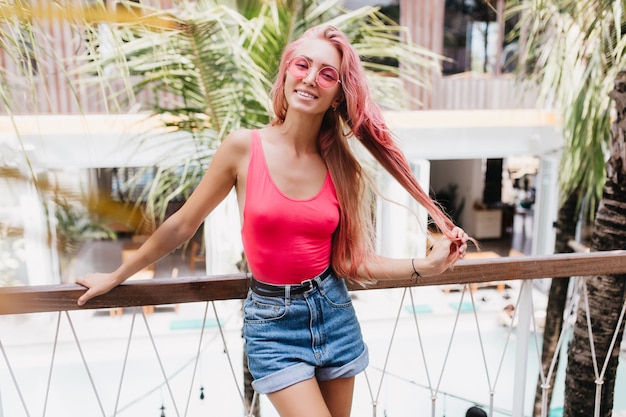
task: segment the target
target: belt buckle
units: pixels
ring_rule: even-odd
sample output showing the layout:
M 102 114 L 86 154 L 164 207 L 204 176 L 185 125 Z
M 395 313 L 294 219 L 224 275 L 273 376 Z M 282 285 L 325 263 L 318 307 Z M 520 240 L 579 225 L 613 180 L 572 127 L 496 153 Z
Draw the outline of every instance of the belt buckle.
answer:
M 309 280 L 302 281 L 301 284 L 303 286 L 308 286 L 308 288 L 304 290 L 304 293 L 308 293 L 314 289 L 315 287 L 314 283 L 314 279 L 307 279 Z

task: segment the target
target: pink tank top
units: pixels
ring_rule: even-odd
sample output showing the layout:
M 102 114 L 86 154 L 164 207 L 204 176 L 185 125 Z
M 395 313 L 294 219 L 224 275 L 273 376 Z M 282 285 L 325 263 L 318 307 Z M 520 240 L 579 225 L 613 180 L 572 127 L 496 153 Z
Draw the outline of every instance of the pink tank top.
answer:
M 320 191 L 312 198 L 301 200 L 291 198 L 282 193 L 273 181 L 268 170 L 259 133 L 255 130 L 252 135 L 243 217 L 242 234 L 243 245 L 250 269 L 255 278 L 263 282 L 282 285 L 295 284 L 314 277 L 324 271 L 330 263 L 332 236 L 339 223 L 339 205 L 331 178 L 329 173 Z

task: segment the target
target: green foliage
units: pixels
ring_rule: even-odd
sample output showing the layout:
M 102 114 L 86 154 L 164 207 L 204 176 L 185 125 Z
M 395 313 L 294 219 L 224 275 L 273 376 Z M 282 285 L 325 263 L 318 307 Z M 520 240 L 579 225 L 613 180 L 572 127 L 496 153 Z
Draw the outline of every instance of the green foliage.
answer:
M 562 116 L 564 134 L 566 141 L 561 161 L 560 178 L 562 201 L 578 189 L 582 190 L 580 206 L 585 199 L 586 216 L 593 218 L 606 176 L 604 167 L 605 153 L 610 135 L 610 113 L 612 105 L 608 95 L 612 88 L 615 77 L 625 64 L 626 40 L 623 35 L 625 22 L 623 1 L 533 0 L 519 3 L 519 8 L 512 9 L 514 13 L 521 13 L 524 17 L 520 23 L 520 30 L 527 30 L 528 40 L 522 53 L 525 64 L 522 76 L 540 88 L 540 106 L 555 106 Z
M 362 58 L 374 99 L 385 109 L 405 109 L 419 104 L 407 92 L 406 83 L 427 87 L 429 74 L 437 70 L 440 57 L 410 42 L 406 28 L 401 27 L 373 6 L 352 11 L 344 10 L 340 0 L 233 0 L 230 7 L 214 0 L 180 0 L 169 10 L 156 9 L 148 4 L 123 2 L 117 9 L 128 13 L 114 21 L 89 20 L 87 16 L 73 15 L 67 22 L 75 32 L 85 36 L 87 49 L 78 59 L 80 64 L 68 71 L 62 62 L 58 69 L 69 79 L 84 85 L 106 96 L 108 112 L 139 111 L 162 119 L 168 140 L 190 139 L 192 145 L 163 156 L 154 174 L 154 181 L 141 194 L 140 204 L 145 205 L 155 223 L 162 218 L 170 201 L 189 195 L 199 181 L 220 141 L 231 131 L 241 128 L 260 128 L 272 118 L 269 93 L 284 47 L 312 26 L 324 23 L 332 24 L 345 31 Z M 135 139 L 144 146 L 149 146 L 161 132 L 151 132 Z M 10 96 L 0 89 L 3 101 L 10 102 Z M 107 14 L 107 9 L 94 7 L 92 11 Z M 28 5 L 23 5 L 22 16 L 27 16 Z M 35 53 L 46 53 L 38 48 Z
M 56 221 L 55 227 L 57 239 L 57 244 L 59 252 L 63 254 L 72 255 L 76 253 L 82 243 L 87 240 L 96 239 L 115 239 L 116 235 L 111 229 L 104 224 L 96 220 L 92 219 L 89 213 L 84 206 L 80 206 L 69 202 L 67 198 L 60 194 L 55 194 L 54 199 L 54 213 Z
M 54 210 L 57 252 L 59 256 L 61 277 L 63 282 L 67 282 L 70 277 L 72 265 L 76 254 L 80 248 L 81 244 L 88 240 L 99 239 L 116 239 L 116 234 L 106 225 L 92 218 L 85 205 L 70 202 L 66 197 L 69 193 L 63 193 L 55 192 L 53 200 L 54 202 Z

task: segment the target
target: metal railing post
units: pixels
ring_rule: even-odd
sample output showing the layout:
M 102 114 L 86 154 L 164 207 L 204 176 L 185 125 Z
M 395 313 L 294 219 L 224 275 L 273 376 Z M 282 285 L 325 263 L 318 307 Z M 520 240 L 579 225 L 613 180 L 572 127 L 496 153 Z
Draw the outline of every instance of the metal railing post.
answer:
M 527 382 L 528 360 L 528 356 L 531 327 L 531 318 L 533 314 L 532 307 L 532 290 L 533 280 L 524 280 L 522 284 L 518 306 L 519 310 L 518 312 L 517 341 L 514 381 L 512 412 L 512 417 L 524 417 L 524 412 L 525 391 Z

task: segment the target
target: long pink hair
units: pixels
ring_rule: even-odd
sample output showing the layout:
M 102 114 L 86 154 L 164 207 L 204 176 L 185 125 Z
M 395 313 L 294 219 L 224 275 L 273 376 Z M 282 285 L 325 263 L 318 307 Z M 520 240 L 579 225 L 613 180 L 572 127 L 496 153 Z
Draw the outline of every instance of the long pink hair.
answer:
M 283 54 L 276 80 L 271 92 L 274 113 L 276 117 L 272 124 L 281 124 L 285 119 L 287 108 L 284 91 L 287 63 L 303 40 L 314 38 L 329 41 L 341 55 L 341 86 L 344 99 L 336 109 L 328 109 L 323 120 L 318 140 L 320 152 L 327 165 L 335 186 L 340 206 L 340 224 L 333 238 L 333 247 L 331 263 L 338 276 L 359 280 L 358 267 L 375 257 L 373 221 L 372 216 L 371 195 L 367 186 L 367 175 L 348 144 L 348 137 L 355 136 L 383 167 L 427 210 L 438 229 L 450 239 L 455 240 L 451 233 L 454 224 L 449 218 L 421 187 L 412 172 L 405 156 L 395 143 L 383 120 L 381 110 L 371 98 L 364 71 L 358 55 L 343 32 L 331 25 L 311 27 L 297 40 L 287 46 Z

